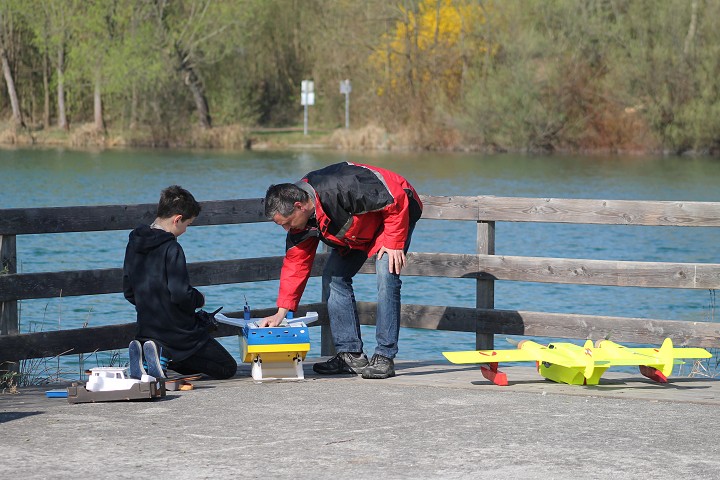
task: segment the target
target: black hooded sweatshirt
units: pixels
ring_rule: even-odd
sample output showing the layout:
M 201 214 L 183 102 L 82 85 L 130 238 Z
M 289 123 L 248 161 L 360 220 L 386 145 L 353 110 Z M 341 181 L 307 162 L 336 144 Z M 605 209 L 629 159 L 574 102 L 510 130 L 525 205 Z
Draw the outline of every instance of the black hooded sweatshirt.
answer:
M 141 341 L 154 340 L 162 350 L 162 355 L 170 358 L 175 361 L 181 361 L 192 355 L 206 343 L 210 337 L 208 331 L 199 324 L 195 318 L 195 309 L 203 306 L 204 299 L 201 293 L 190 285 L 184 251 L 173 234 L 160 229 L 154 229 L 147 225 L 141 225 L 130 233 L 123 268 L 123 288 L 125 298 L 136 307 L 137 317 L 136 339 Z

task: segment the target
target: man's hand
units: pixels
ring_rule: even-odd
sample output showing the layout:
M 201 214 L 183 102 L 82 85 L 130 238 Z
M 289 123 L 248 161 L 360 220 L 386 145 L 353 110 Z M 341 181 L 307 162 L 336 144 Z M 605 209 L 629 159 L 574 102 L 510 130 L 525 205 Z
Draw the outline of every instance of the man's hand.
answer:
M 382 255 L 386 253 L 388 254 L 389 272 L 392 273 L 400 274 L 401 270 L 404 266 L 406 262 L 406 257 L 404 251 L 400 249 L 400 250 L 389 249 L 385 247 L 381 247 L 381 248 L 378 252 L 378 259 L 382 257 Z
M 279 308 L 277 313 L 271 316 L 263 318 L 262 320 L 258 322 L 258 327 L 274 327 L 279 325 L 285 317 L 289 309 Z

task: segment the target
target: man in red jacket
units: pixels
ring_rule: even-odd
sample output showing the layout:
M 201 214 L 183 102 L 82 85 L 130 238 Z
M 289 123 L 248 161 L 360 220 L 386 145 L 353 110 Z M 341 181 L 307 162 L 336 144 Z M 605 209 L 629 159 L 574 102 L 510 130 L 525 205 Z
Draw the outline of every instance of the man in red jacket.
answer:
M 333 247 L 323 273 L 323 284 L 329 286 L 328 310 L 332 334 L 337 354 L 328 361 L 314 364 L 313 369 L 319 374 L 361 373 L 364 378 L 387 378 L 395 375 L 393 359 L 397 353 L 400 317 L 400 272 L 404 265 L 413 230 L 422 212 L 422 205 L 416 192 L 407 180 L 394 172 L 373 166 L 343 162 L 308 173 L 301 181 L 269 186 L 265 199 L 265 215 L 288 232 L 286 253 L 282 268 L 276 314 L 264 319 L 260 326 L 277 326 L 290 310 L 296 310 L 308 280 L 319 241 Z M 376 328 L 377 348 L 369 362 L 364 352 L 352 283 L 352 279 L 367 259 L 375 253 L 378 284 Z

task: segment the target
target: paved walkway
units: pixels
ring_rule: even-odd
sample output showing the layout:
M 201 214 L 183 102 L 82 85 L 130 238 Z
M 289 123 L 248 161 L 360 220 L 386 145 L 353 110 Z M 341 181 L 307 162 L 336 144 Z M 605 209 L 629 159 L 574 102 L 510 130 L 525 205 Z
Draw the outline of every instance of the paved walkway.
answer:
M 654 384 L 638 374 L 607 374 L 599 387 L 566 386 L 545 381 L 530 367 L 506 367 L 511 386 L 497 387 L 484 380 L 477 367 L 406 362 L 398 364 L 398 377 L 386 380 L 364 380 L 355 376 L 317 377 L 306 361 L 306 381 L 253 383 L 244 364 L 235 379 L 224 381 L 198 381 L 194 391 L 168 393 L 163 400 L 70 405 L 63 399 L 47 399 L 43 393 L 49 388 L 25 388 L 17 395 L 0 395 L 0 449 L 3 453 L 2 477 L 29 479 L 166 478 L 178 479 L 261 478 L 329 479 L 344 478 L 497 478 L 501 479 L 640 478 L 719 478 L 720 459 L 720 382 L 710 379 L 673 377 L 668 385 Z

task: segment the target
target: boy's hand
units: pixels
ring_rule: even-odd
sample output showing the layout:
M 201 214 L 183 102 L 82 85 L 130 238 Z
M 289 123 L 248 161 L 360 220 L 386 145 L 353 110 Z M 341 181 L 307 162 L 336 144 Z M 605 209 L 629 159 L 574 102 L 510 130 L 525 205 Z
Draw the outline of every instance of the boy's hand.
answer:
M 214 315 L 215 313 L 219 312 L 219 309 L 212 313 L 208 313 L 207 311 L 201 309 L 195 312 L 195 317 L 199 324 L 205 328 L 210 332 L 218 330 L 218 323 Z
M 279 325 L 285 317 L 289 309 L 279 308 L 277 313 L 271 316 L 263 318 L 262 320 L 258 322 L 258 327 L 274 327 Z

